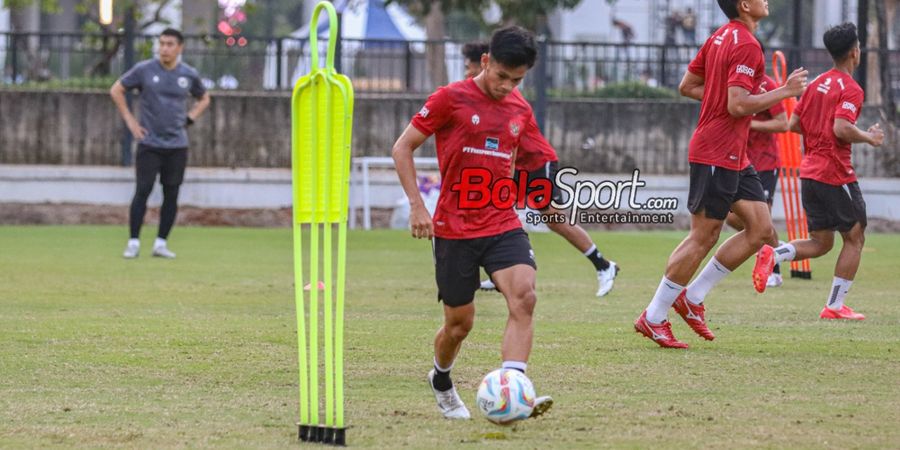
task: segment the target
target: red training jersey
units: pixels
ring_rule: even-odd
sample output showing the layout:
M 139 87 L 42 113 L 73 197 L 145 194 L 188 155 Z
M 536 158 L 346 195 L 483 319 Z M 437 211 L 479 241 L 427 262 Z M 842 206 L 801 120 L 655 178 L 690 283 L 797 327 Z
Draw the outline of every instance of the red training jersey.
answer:
M 698 125 L 690 143 L 689 162 L 711 165 L 731 170 L 740 170 L 749 165 L 746 152 L 751 116 L 736 118 L 728 113 L 728 88 L 740 87 L 752 93 L 759 85 L 765 70 L 764 58 L 761 46 L 746 25 L 739 21 L 733 20 L 724 25 L 709 38 L 689 65 L 688 71 L 704 79 L 704 91 Z
M 755 131 L 749 130 L 749 136 L 747 148 L 747 154 L 750 162 L 758 172 L 771 171 L 781 167 L 780 156 L 775 134 Z M 786 111 L 781 101 L 765 111 L 759 112 L 753 116 L 752 120 L 761 121 L 767 121 L 780 114 Z M 760 85 L 754 94 L 758 95 L 773 90 L 778 87 L 777 83 L 770 77 L 764 74 Z
M 802 134 L 804 138 L 804 155 L 801 163 L 800 177 L 814 180 L 831 185 L 844 185 L 858 180 L 851 162 L 851 144 L 840 141 L 835 135 L 833 130 L 835 119 L 840 118 L 846 120 L 852 124 L 856 124 L 864 99 L 864 93 L 862 89 L 849 74 L 833 69 L 816 78 L 806 89 L 794 113 L 799 115 Z
M 532 115 L 523 132 L 520 141 L 515 163 L 517 171 L 522 170 L 529 172 L 542 168 L 546 163 L 558 160 L 555 150 L 546 139 L 541 132 L 537 124 L 535 117 Z M 520 95 L 516 89 L 515 93 Z
M 410 124 L 425 135 L 435 135 L 437 154 L 442 181 L 440 196 L 433 218 L 435 236 L 446 239 L 471 239 L 499 234 L 522 227 L 514 208 L 498 209 L 492 204 L 478 210 L 460 209 L 459 192 L 451 188 L 462 180 L 462 171 L 467 168 L 480 168 L 490 170 L 493 180 L 510 177 L 512 173 L 512 153 L 517 148 L 529 122 L 534 120 L 531 105 L 515 90 L 501 100 L 495 100 L 479 88 L 473 79 L 466 79 L 440 88 L 429 97 L 424 106 L 412 119 Z

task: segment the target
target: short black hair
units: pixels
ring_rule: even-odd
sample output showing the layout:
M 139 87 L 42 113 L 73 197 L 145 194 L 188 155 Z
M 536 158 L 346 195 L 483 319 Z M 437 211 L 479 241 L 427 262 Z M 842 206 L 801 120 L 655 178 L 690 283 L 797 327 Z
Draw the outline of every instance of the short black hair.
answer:
M 739 17 L 739 13 L 738 11 L 737 4 L 739 0 L 718 0 L 719 7 L 728 19 L 735 19 Z
M 533 33 L 519 26 L 510 26 L 498 30 L 493 33 L 490 43 L 489 49 L 489 53 L 492 59 L 508 67 L 519 67 L 527 64 L 529 69 L 533 67 L 536 61 L 537 55 L 537 47 L 535 38 Z
M 480 62 L 482 54 L 489 53 L 489 44 L 484 41 L 473 41 L 465 44 L 462 48 L 462 54 L 467 61 Z
M 824 33 L 823 40 L 825 46 L 835 61 L 843 61 L 856 46 L 859 41 L 856 25 L 850 22 L 846 22 L 830 28 Z
M 167 28 L 161 32 L 160 36 L 168 36 L 175 37 L 178 41 L 179 45 L 184 43 L 184 36 L 180 31 L 173 28 Z

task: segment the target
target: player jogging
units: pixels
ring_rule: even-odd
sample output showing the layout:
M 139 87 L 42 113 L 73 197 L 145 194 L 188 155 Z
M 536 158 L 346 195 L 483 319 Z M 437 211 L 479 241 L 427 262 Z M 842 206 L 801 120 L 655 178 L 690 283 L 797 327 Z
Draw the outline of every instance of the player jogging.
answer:
M 786 112 L 781 101 L 767 110 L 755 114 L 752 119 L 747 147 L 747 153 L 750 162 L 759 175 L 770 213 L 772 208 L 781 164 L 778 146 L 774 135 L 788 131 L 788 121 Z M 780 287 L 783 283 L 779 264 L 775 264 L 772 274 L 768 278 L 766 287 Z M 777 87 L 777 83 L 765 73 L 763 79 L 755 93 L 761 94 Z M 744 226 L 740 219 L 733 213 L 729 213 L 725 223 L 738 231 L 743 230 Z M 776 233 L 768 244 L 777 246 L 778 242 Z M 765 55 L 764 46 L 762 50 Z
M 862 60 L 856 26 L 845 22 L 826 31 L 823 40 L 834 61 L 834 67 L 814 80 L 802 97 L 790 121 L 790 130 L 804 136 L 804 154 L 800 169 L 802 204 L 806 212 L 810 238 L 790 242 L 775 249 L 775 262 L 781 262 L 819 257 L 828 253 L 833 247 L 835 230 L 841 233 L 843 244 L 835 267 L 833 282 L 819 318 L 861 320 L 866 316 L 853 311 L 844 301 L 858 270 L 865 238 L 864 234 L 867 222 L 866 207 L 851 161 L 851 147 L 853 143 L 865 143 L 877 147 L 883 145 L 884 133 L 877 123 L 866 131 L 857 128 L 856 124 L 864 99 L 864 92 L 851 76 Z
M 761 48 L 753 33 L 761 20 L 769 14 L 767 0 L 718 0 L 719 6 L 730 20 L 708 39 L 689 66 L 679 88 L 682 95 L 701 101 L 700 119 L 689 146 L 690 178 L 688 208 L 692 215 L 690 233 L 669 257 L 665 273 L 648 307 L 634 322 L 635 330 L 662 346 L 669 348 L 688 348 L 687 344 L 675 339 L 667 318 L 668 310 L 674 306 L 676 311 L 698 335 L 709 341 L 715 337 L 706 325 L 704 299 L 712 288 L 773 238 L 774 231 L 759 177 L 747 158 L 746 149 L 752 115 L 770 108 L 784 99 L 801 94 L 806 84 L 807 71 L 798 69 L 790 75 L 785 86 L 757 95 L 752 94 L 761 82 L 765 67 Z M 694 281 L 687 285 L 700 264 L 716 243 L 729 210 L 734 212 L 746 227 L 724 242 Z M 764 290 L 767 279 L 753 279 L 756 290 Z M 772 265 L 773 256 L 770 247 L 768 257 L 759 259 Z
M 552 181 L 551 194 L 552 200 L 562 204 L 561 192 L 555 183 L 559 165 L 555 150 L 541 133 L 536 120 L 530 120 L 520 142 L 515 164 L 516 178 L 522 170 L 527 171 L 527 182 L 529 187 L 534 179 L 545 178 Z M 602 297 L 612 290 L 619 268 L 616 263 L 605 259 L 586 231 L 578 225 L 572 225 L 567 221 L 548 221 L 546 226 L 565 239 L 591 261 L 597 273 L 598 288 L 595 296 Z M 482 69 L 481 56 L 489 52 L 488 43 L 478 42 L 471 42 L 464 45 L 462 51 L 465 63 L 465 74 L 467 78 L 476 76 Z M 497 285 L 490 279 L 481 282 L 481 290 L 495 290 Z M 558 213 L 558 210 L 549 206 L 539 211 L 544 215 Z
M 502 344 L 502 368 L 525 372 L 532 345 L 536 265 L 528 237 L 512 207 L 501 208 L 491 204 L 479 209 L 467 209 L 466 200 L 460 194 L 468 174 L 476 172 L 493 180 L 510 177 L 517 148 L 529 122 L 534 120 L 532 109 L 516 88 L 536 61 L 537 53 L 534 36 L 523 28 L 509 27 L 496 31 L 492 36 L 489 55 L 482 55 L 484 71 L 474 78 L 452 83 L 435 91 L 396 142 L 392 152 L 401 184 L 409 199 L 411 233 L 414 238 L 432 239 L 439 301 L 443 302 L 444 322 L 434 340 L 434 366 L 427 378 L 441 412 L 446 418 L 467 419 L 471 416 L 453 386 L 450 373 L 462 343 L 472 328 L 475 315 L 474 296 L 479 286 L 479 267 L 483 267 L 495 281 L 506 299 L 509 313 Z M 417 187 L 413 153 L 434 133 L 442 182 L 440 196 L 433 219 L 425 207 Z M 549 396 L 535 399 L 534 416 L 542 414 L 553 404 Z

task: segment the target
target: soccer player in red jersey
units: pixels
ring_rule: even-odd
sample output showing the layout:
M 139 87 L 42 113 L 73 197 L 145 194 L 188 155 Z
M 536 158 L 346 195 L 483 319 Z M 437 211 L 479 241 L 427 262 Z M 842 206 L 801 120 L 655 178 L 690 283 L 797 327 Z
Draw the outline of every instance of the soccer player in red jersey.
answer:
M 563 203 L 560 189 L 556 186 L 555 181 L 559 168 L 556 152 L 540 131 L 536 121 L 532 120 L 528 124 L 521 140 L 515 163 L 516 179 L 521 171 L 527 172 L 527 182 L 529 186 L 535 180 L 541 178 L 549 179 L 553 183 L 551 199 L 559 204 Z M 597 273 L 598 287 L 596 296 L 601 297 L 606 295 L 612 290 L 619 268 L 616 263 L 605 259 L 589 235 L 580 225 L 548 220 L 547 225 L 549 229 L 563 237 L 592 263 Z M 475 40 L 464 45 L 462 51 L 464 57 L 465 73 L 466 78 L 474 77 L 481 72 L 481 56 L 489 52 L 489 44 Z M 494 290 L 497 286 L 489 279 L 481 282 L 481 290 Z M 541 214 L 554 214 L 560 212 L 549 205 L 541 210 Z
M 769 109 L 755 114 L 752 119 L 747 148 L 748 159 L 759 175 L 770 214 L 778 181 L 778 174 L 781 164 L 778 146 L 774 135 L 788 131 L 788 122 L 787 115 L 782 103 L 777 103 Z M 773 273 L 768 277 L 767 287 L 777 287 L 783 284 L 779 263 L 774 265 Z M 777 83 L 767 75 L 763 75 L 763 79 L 755 93 L 761 94 L 777 87 Z M 738 231 L 744 230 L 744 225 L 735 213 L 729 212 L 726 223 Z M 777 234 L 767 243 L 775 248 L 778 244 Z
M 394 145 L 393 156 L 400 181 L 410 201 L 410 225 L 413 238 L 432 239 L 439 301 L 443 302 L 444 324 L 437 332 L 434 343 L 434 368 L 428 373 L 428 380 L 444 418 L 466 419 L 471 416 L 451 383 L 450 372 L 462 343 L 472 328 L 475 315 L 474 296 L 479 286 L 479 267 L 483 267 L 496 283 L 507 302 L 509 313 L 501 350 L 504 368 L 525 372 L 532 345 L 536 265 L 532 248 L 512 205 L 504 207 L 490 203 L 481 209 L 468 209 L 465 185 L 467 174 L 476 170 L 493 180 L 511 177 L 516 152 L 527 124 L 533 120 L 533 110 L 516 88 L 536 61 L 537 49 L 533 34 L 520 27 L 507 27 L 493 33 L 489 54 L 482 57 L 484 69 L 478 76 L 444 86 L 433 93 Z M 417 187 L 413 153 L 432 133 L 435 137 L 442 183 L 440 196 L 433 219 L 425 207 Z M 546 412 L 552 404 L 550 397 L 537 397 L 532 417 Z
M 851 75 L 860 64 L 861 55 L 856 26 L 851 23 L 845 23 L 826 30 L 823 41 L 834 61 L 834 67 L 814 80 L 802 97 L 790 121 L 790 130 L 803 135 L 805 150 L 800 169 L 802 203 L 806 213 L 810 239 L 796 240 L 775 249 L 775 261 L 780 262 L 820 257 L 833 248 L 835 230 L 841 233 L 843 245 L 835 267 L 833 283 L 820 317 L 824 319 L 864 320 L 865 316 L 855 312 L 843 303 L 859 267 L 867 222 L 866 207 L 851 161 L 851 146 L 855 143 L 865 143 L 877 147 L 883 145 L 884 133 L 877 123 L 864 132 L 856 126 L 864 98 L 864 92 Z
M 673 307 L 696 333 L 708 340 L 715 339 L 705 322 L 704 298 L 715 285 L 772 239 L 774 231 L 759 177 L 747 158 L 746 149 L 752 115 L 770 108 L 786 98 L 801 94 L 805 88 L 807 72 L 799 68 L 790 75 L 785 86 L 757 95 L 752 94 L 762 81 L 765 65 L 761 48 L 753 33 L 762 19 L 769 14 L 767 0 L 718 0 L 719 6 L 730 20 L 708 39 L 689 66 L 680 86 L 681 95 L 701 101 L 700 118 L 689 147 L 690 181 L 688 208 L 692 215 L 690 233 L 669 257 L 665 274 L 649 305 L 634 323 L 635 330 L 665 348 L 688 348 L 687 344 L 676 339 L 667 318 L 668 310 Z M 715 245 L 730 209 L 743 221 L 745 228 L 724 242 L 697 278 L 687 285 L 703 260 Z M 770 263 L 773 258 L 772 248 L 768 246 Z

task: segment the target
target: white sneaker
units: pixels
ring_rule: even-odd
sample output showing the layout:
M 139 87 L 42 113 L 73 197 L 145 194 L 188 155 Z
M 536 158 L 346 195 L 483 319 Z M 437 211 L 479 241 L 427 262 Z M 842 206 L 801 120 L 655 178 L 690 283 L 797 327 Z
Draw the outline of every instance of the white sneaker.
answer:
M 546 413 L 550 410 L 553 405 L 553 401 L 552 397 L 548 396 L 542 396 L 536 398 L 532 412 L 528 418 L 535 418 L 540 416 Z
M 783 285 L 783 279 L 781 274 L 777 273 L 771 273 L 767 281 L 767 287 L 779 287 Z
M 168 259 L 172 259 L 176 258 L 176 254 L 168 249 L 166 246 L 155 246 L 152 255 L 155 257 L 159 257 Z
M 490 278 L 485 280 L 480 283 L 480 290 L 487 291 L 496 291 L 497 289 L 495 285 Z
M 450 419 L 471 419 L 469 411 L 463 403 L 457 392 L 455 386 L 447 391 L 439 391 L 434 388 L 433 383 L 433 379 L 436 371 L 433 369 L 427 374 L 427 379 L 429 386 L 434 394 L 438 407 L 445 418 Z
M 123 253 L 123 257 L 127 259 L 133 259 L 138 257 L 140 248 L 140 242 L 135 240 L 129 240 Z
M 614 282 L 619 270 L 619 268 L 615 262 L 610 261 L 610 266 L 606 269 L 597 272 L 598 285 L 599 285 L 596 295 L 598 298 L 606 295 L 613 289 Z

